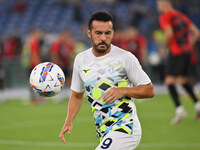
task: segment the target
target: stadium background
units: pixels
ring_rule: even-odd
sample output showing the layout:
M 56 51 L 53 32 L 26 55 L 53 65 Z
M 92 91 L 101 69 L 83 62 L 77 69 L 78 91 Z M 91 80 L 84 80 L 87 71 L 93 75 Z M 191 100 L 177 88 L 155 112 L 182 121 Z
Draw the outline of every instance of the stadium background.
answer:
M 47 0 L 43 1 L 39 0 L 0 0 L 0 47 L 5 54 L 3 63 L 5 72 L 4 86 L 7 88 L 27 86 L 27 75 L 25 70 L 28 65 L 26 49 L 27 41 L 29 37 L 31 29 L 39 29 L 44 33 L 43 42 L 45 43 L 42 49 L 43 53 L 48 57 L 51 43 L 58 35 L 58 33 L 65 29 L 70 32 L 71 36 L 75 42 L 75 51 L 85 49 L 90 47 L 90 42 L 86 34 L 85 30 L 87 26 L 87 21 L 89 16 L 93 11 L 100 10 L 106 10 L 112 13 L 116 21 L 116 29 L 125 29 L 131 26 L 136 27 L 139 32 L 147 39 L 147 49 L 149 54 L 154 51 L 158 51 L 153 43 L 156 41 L 162 43 L 162 34 L 159 34 L 158 17 L 155 0 L 145 0 L 141 1 L 137 0 L 112 0 L 108 1 L 104 0 L 81 0 L 83 1 L 75 0 Z M 192 0 L 189 2 L 185 0 L 174 0 L 175 8 L 188 15 L 197 26 L 200 27 L 200 1 L 196 0 Z M 152 70 L 150 63 L 147 67 L 147 72 L 155 82 L 163 79 L 163 77 L 159 78 L 155 74 Z M 13 48 L 13 41 L 17 43 L 19 48 Z M 198 80 L 200 77 L 198 72 Z M 16 51 L 14 52 L 8 52 L 10 51 Z
M 31 106 L 27 102 L 29 98 L 28 83 L 29 74 L 27 71 L 28 63 L 26 49 L 27 43 L 31 29 L 40 29 L 45 35 L 43 39 L 45 44 L 43 48 L 44 54 L 49 54 L 49 48 L 52 41 L 57 38 L 59 32 L 65 29 L 70 32 L 71 36 L 75 42 L 75 54 L 82 50 L 91 46 L 85 31 L 89 15 L 94 11 L 99 10 L 106 10 L 112 13 L 116 19 L 116 29 L 124 29 L 133 26 L 147 39 L 147 48 L 149 56 L 153 52 L 158 52 L 156 48 L 153 44 L 155 39 L 157 43 L 162 43 L 162 34 L 159 30 L 158 21 L 158 14 L 156 10 L 156 0 L 73 0 L 0 0 L 0 59 L 1 66 L 0 71 L 1 88 L 0 93 L 0 149 L 6 150 L 17 149 L 74 149 L 94 149 L 97 143 L 92 117 L 85 102 L 78 117 L 75 121 L 74 131 L 66 145 L 62 145 L 57 137 L 64 120 L 66 112 L 67 101 L 58 104 L 53 100 L 49 100 L 47 103 L 35 106 Z M 173 115 L 173 106 L 163 84 L 163 77 L 160 77 L 160 71 L 155 72 L 150 61 L 145 68 L 147 72 L 156 86 L 156 96 L 152 100 L 144 101 L 136 101 L 138 109 L 138 113 L 142 123 L 144 136 L 138 149 L 144 149 L 153 150 L 158 149 L 175 150 L 179 149 L 186 150 L 200 149 L 200 141 L 198 132 L 200 131 L 199 122 L 194 122 L 194 115 L 193 106 L 187 96 L 182 96 L 183 102 L 188 112 L 188 117 L 179 126 L 171 126 L 169 122 Z M 175 8 L 188 15 L 198 28 L 200 28 L 200 0 L 173 0 Z M 2 55 L 5 50 L 6 45 L 14 39 L 22 46 L 14 53 L 7 53 L 7 55 Z M 200 80 L 199 59 L 197 61 L 197 84 Z M 200 91 L 197 85 L 196 92 Z M 197 57 L 199 58 L 199 51 L 197 51 Z M 67 99 L 69 93 L 65 94 Z M 6 101 L 8 100 L 16 100 L 14 101 Z M 48 60 L 48 57 L 43 59 Z

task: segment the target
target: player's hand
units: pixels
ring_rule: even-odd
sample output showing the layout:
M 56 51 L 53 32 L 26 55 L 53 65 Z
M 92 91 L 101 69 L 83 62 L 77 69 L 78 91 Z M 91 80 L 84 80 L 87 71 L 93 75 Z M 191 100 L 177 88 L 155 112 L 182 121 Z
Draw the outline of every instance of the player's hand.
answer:
M 65 123 L 65 124 L 60 133 L 59 137 L 65 145 L 66 141 L 66 139 L 65 141 L 64 134 L 67 132 L 70 136 L 72 129 L 72 123 Z
M 104 94 L 103 97 L 103 101 L 106 103 L 111 103 L 120 98 L 124 96 L 125 90 L 122 88 L 113 88 L 111 89 Z

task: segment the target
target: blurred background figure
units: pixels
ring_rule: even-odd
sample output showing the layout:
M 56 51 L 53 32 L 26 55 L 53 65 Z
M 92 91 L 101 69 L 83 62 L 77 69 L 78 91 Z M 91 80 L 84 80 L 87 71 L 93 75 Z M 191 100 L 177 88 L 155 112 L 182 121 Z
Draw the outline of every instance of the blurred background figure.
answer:
M 2 39 L 2 44 L 3 50 L 2 55 L 4 70 L 7 79 L 4 80 L 4 85 L 5 89 L 11 89 L 15 90 L 21 88 L 26 90 L 29 73 L 24 71 L 29 67 L 29 48 L 30 50 L 28 42 L 29 38 L 29 32 L 31 28 L 38 29 L 44 33 L 40 45 L 40 56 L 41 62 L 46 61 L 50 61 L 54 59 L 51 55 L 53 42 L 55 42 L 63 29 L 69 29 L 72 34 L 68 40 L 72 40 L 74 44 L 69 43 L 74 46 L 73 55 L 91 46 L 84 28 L 87 24 L 86 22 L 91 12 L 99 10 L 107 10 L 114 16 L 115 24 L 115 33 L 112 43 L 123 48 L 123 46 L 129 47 L 133 54 L 137 55 L 137 56 L 144 68 L 155 84 L 162 85 L 165 74 L 165 59 L 160 59 L 159 48 L 163 41 L 162 36 L 162 31 L 158 30 L 158 12 L 156 11 L 156 0 L 145 0 L 141 1 L 137 0 L 113 0 L 109 1 L 103 0 L 99 1 L 85 0 L 80 1 L 78 0 L 48 0 L 44 1 L 38 0 L 31 1 L 27 0 L 2 0 L 0 3 L 0 11 L 1 15 L 0 20 L 0 32 Z M 192 0 L 189 2 L 185 0 L 173 0 L 174 7 L 180 11 L 188 15 L 196 26 L 200 27 L 200 1 L 196 0 Z M 198 68 L 193 70 L 196 71 L 196 82 L 192 83 L 198 88 L 200 79 L 200 71 L 199 50 L 197 47 L 196 54 L 196 67 Z M 17 35 L 18 42 L 15 40 Z M 65 83 L 70 84 L 69 80 Z M 71 60 L 73 62 L 74 55 Z
M 4 95 L 4 84 L 5 74 L 5 70 L 3 64 L 3 45 L 1 37 L 0 38 L 0 94 L 3 102 L 5 100 Z
M 173 124 L 177 124 L 186 116 L 186 112 L 180 102 L 179 96 L 175 85 L 177 81 L 187 92 L 191 97 L 194 102 L 195 106 L 196 115 L 196 119 L 200 119 L 200 103 L 197 98 L 193 90 L 193 86 L 189 83 L 188 76 L 191 75 L 191 68 L 193 63 L 193 66 L 196 62 L 194 52 L 194 46 L 200 35 L 198 29 L 187 16 L 180 12 L 174 9 L 170 0 L 157 0 L 157 9 L 161 14 L 159 18 L 160 27 L 164 32 L 164 40 L 160 51 L 162 56 L 164 56 L 168 46 L 169 46 L 169 52 L 167 68 L 167 74 L 165 80 L 165 84 L 168 86 L 169 92 L 171 95 L 174 103 L 176 107 L 175 117 L 172 121 Z
M 147 57 L 148 53 L 147 46 L 147 42 L 145 37 L 137 31 L 137 29 L 133 27 L 128 27 L 124 32 L 122 35 L 120 35 L 119 35 L 120 41 L 118 46 L 129 51 L 133 54 L 134 54 L 141 64 L 144 69 L 147 67 Z M 119 34 L 120 34 L 118 30 L 117 34 Z M 121 36 L 123 37 L 121 38 L 120 36 Z M 116 43 L 117 45 L 117 42 Z
M 31 70 L 37 65 L 40 63 L 41 63 L 41 57 L 40 52 L 41 54 L 40 50 L 42 42 L 42 34 L 40 30 L 38 29 L 33 29 L 30 33 L 30 38 L 28 42 L 30 53 L 30 68 Z
M 43 43 L 42 38 L 42 32 L 38 29 L 32 29 L 30 32 L 30 39 L 28 41 L 29 57 L 29 76 L 33 68 L 37 65 L 42 62 L 41 53 L 41 48 Z M 32 105 L 35 105 L 36 104 L 44 101 L 44 99 L 43 99 L 39 96 L 38 96 L 33 92 L 31 88 L 30 89 L 31 94 L 30 101 Z
M 3 63 L 5 68 L 10 68 L 5 70 L 6 78 L 7 79 L 6 86 L 11 87 L 12 87 L 15 79 L 13 72 L 17 71 L 16 70 L 20 65 L 20 57 L 22 50 L 22 40 L 19 34 L 16 29 L 16 31 L 10 34 L 5 40 L 3 44 Z
M 60 66 L 64 73 L 66 77 L 66 83 L 67 87 L 70 87 L 71 83 L 72 67 L 72 60 L 74 52 L 74 48 L 75 48 L 73 36 L 67 31 L 65 30 L 66 31 L 61 31 L 58 36 L 56 40 L 52 42 L 51 49 L 51 61 L 59 66 Z
M 118 27 L 115 31 L 112 41 L 112 44 L 116 45 L 120 47 L 122 46 L 120 45 L 122 40 L 123 39 L 125 35 L 123 34 L 125 34 L 123 30 L 124 29 L 119 28 Z
M 15 59 L 21 55 L 22 49 L 22 40 L 18 32 L 17 31 L 13 32 L 5 41 L 4 46 L 4 58 L 6 59 L 10 59 L 10 61 L 14 61 L 12 60 Z

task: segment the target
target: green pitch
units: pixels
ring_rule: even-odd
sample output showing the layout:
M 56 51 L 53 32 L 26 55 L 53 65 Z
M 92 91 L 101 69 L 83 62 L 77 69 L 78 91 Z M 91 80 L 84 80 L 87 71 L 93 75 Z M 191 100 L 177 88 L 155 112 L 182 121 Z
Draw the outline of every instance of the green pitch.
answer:
M 48 101 L 48 103 L 42 104 L 35 106 L 30 106 L 19 100 L 9 101 L 5 103 L 0 103 L 0 150 L 94 150 L 98 143 L 96 136 L 93 118 L 87 101 L 84 102 L 80 112 L 74 122 L 71 136 L 66 135 L 66 139 L 67 143 L 64 145 L 58 137 L 67 113 L 67 101 L 61 104 L 56 104 L 52 101 Z M 169 96 L 167 95 L 156 95 L 153 99 L 143 100 L 137 100 L 136 102 L 138 114 L 142 126 L 143 134 L 141 142 L 137 150 L 200 150 L 200 121 L 194 121 L 195 112 L 193 108 L 193 103 L 188 99 L 182 97 L 182 102 L 188 113 L 187 117 L 179 125 L 170 125 L 170 121 L 174 115 L 174 107 Z

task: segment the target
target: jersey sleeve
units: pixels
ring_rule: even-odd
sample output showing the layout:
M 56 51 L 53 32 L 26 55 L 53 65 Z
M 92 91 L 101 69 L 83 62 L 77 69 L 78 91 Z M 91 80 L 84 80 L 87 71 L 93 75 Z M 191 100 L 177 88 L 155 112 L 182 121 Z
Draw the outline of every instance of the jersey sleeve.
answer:
M 80 93 L 84 92 L 85 88 L 84 90 L 84 84 L 80 76 L 79 72 L 79 68 L 78 65 L 79 67 L 78 62 L 79 56 L 77 55 L 74 62 L 73 70 L 72 79 L 71 86 L 71 90 L 76 91 L 74 92 Z
M 134 84 L 134 86 L 144 85 L 150 83 L 151 83 L 151 81 L 147 74 L 144 72 L 140 64 L 139 63 L 138 59 L 132 54 L 131 53 L 127 53 L 127 54 L 124 59 L 125 59 L 125 66 L 128 78 L 130 81 L 130 82 Z

